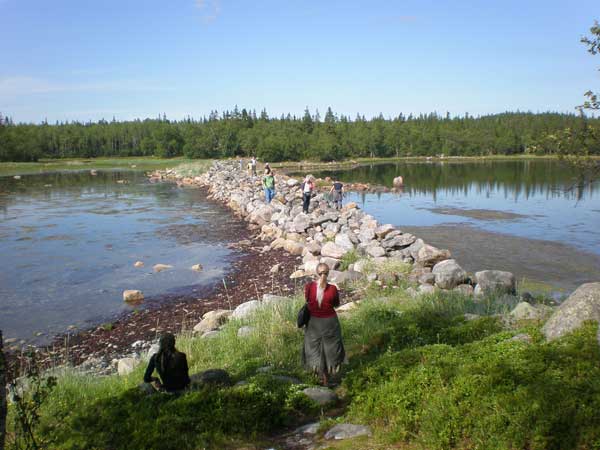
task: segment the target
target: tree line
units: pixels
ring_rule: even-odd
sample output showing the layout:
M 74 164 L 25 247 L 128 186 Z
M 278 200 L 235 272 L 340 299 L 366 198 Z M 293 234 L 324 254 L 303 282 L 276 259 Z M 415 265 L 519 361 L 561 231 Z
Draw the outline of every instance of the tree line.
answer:
M 273 118 L 264 110 L 260 112 L 235 107 L 234 111 L 214 112 L 199 120 L 188 118 L 178 121 L 170 120 L 164 115 L 155 119 L 125 121 L 71 122 L 50 124 L 45 121 L 41 124 L 15 123 L 8 117 L 0 115 L 0 161 L 35 161 L 41 158 L 77 158 L 135 156 L 175 157 L 184 155 L 190 158 L 217 158 L 254 155 L 265 161 L 300 160 L 317 160 L 326 161 L 365 157 L 431 156 L 442 154 L 448 156 L 506 155 L 529 153 L 538 154 L 554 153 L 556 149 L 549 137 L 568 130 L 574 134 L 588 135 L 590 129 L 600 130 L 600 119 L 577 114 L 512 112 L 474 117 L 468 114 L 458 117 L 433 113 L 385 118 L 381 115 L 370 119 L 358 115 L 353 119 L 344 115 L 337 115 L 329 108 L 322 119 L 318 111 L 312 114 L 307 108 L 301 117 L 289 115 Z M 600 142 L 591 142 L 592 154 L 600 154 Z M 573 140 L 571 150 L 575 151 L 579 141 Z

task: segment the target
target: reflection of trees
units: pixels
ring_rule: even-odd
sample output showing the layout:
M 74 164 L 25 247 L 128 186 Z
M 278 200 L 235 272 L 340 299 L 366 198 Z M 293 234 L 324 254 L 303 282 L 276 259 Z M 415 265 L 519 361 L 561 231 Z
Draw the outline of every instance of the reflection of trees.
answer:
M 405 181 L 404 192 L 409 195 L 432 195 L 434 199 L 441 194 L 456 196 L 467 196 L 470 192 L 480 195 L 488 195 L 492 192 L 502 192 L 505 198 L 511 198 L 515 200 L 537 196 L 548 198 L 564 197 L 574 199 L 589 197 L 600 188 L 598 184 L 582 189 L 572 189 L 573 181 L 576 177 L 576 172 L 554 160 L 538 160 L 536 161 L 507 161 L 407 163 L 382 164 L 362 166 L 348 170 L 341 170 L 317 172 L 313 175 L 324 178 L 328 176 L 344 182 L 363 182 L 388 186 L 392 185 L 393 178 L 399 175 L 403 176 Z

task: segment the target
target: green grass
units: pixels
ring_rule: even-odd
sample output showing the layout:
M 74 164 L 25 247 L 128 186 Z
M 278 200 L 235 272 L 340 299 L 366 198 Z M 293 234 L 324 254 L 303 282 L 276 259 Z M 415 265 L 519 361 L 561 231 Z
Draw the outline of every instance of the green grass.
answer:
M 376 435 L 347 444 L 334 444 L 336 448 L 370 448 L 591 449 L 600 446 L 600 353 L 596 339 L 597 325 L 590 324 L 574 334 L 553 343 L 544 342 L 537 323 L 520 323 L 516 329 L 506 329 L 501 320 L 491 314 L 508 310 L 512 305 L 503 298 L 491 297 L 481 303 L 454 293 L 412 298 L 401 288 L 384 291 L 368 288 L 355 311 L 340 315 L 349 363 L 343 368 L 343 381 L 338 393 L 344 397 L 342 417 L 323 420 L 323 431 L 336 420 L 372 425 Z M 314 383 L 313 376 L 304 372 L 299 360 L 303 333 L 295 327 L 295 316 L 303 300 L 299 297 L 263 309 L 247 320 L 228 322 L 216 338 L 203 340 L 183 332 L 176 345 L 188 355 L 191 373 L 211 368 L 225 368 L 235 381 L 248 380 L 244 386 L 206 389 L 179 396 L 164 395 L 144 396 L 136 390 L 144 369 L 141 365 L 130 376 L 96 378 L 68 373 L 60 376 L 58 385 L 43 410 L 41 432 L 55 449 L 166 449 L 233 448 L 267 442 L 269 437 L 306 420 L 319 420 L 319 410 L 299 392 L 305 386 L 280 383 L 271 374 L 293 375 L 308 385 Z M 531 345 L 509 339 L 522 331 L 532 335 Z M 243 325 L 255 327 L 252 336 L 238 339 L 237 330 Z M 475 320 L 465 320 L 464 313 L 489 314 Z M 257 374 L 257 367 L 272 366 L 268 374 Z
M 180 158 L 164 159 L 153 157 L 125 157 L 123 158 L 51 159 L 45 160 L 43 159 L 38 162 L 32 163 L 24 163 L 4 162 L 0 163 L 0 176 L 20 175 L 69 171 L 99 169 L 131 169 L 134 165 L 136 170 L 154 170 L 177 166 L 192 161 L 186 158 Z

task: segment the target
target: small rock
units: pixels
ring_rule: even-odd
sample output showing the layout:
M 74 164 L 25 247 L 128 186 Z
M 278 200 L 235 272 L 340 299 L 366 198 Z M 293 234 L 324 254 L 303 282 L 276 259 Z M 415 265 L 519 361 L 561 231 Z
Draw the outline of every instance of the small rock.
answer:
M 468 284 L 461 284 L 457 286 L 452 290 L 461 293 L 462 295 L 469 296 L 473 295 L 474 291 L 474 287 Z
M 467 274 L 455 260 L 449 259 L 450 260 L 445 260 L 438 263 L 433 267 L 432 272 L 435 277 L 435 284 L 442 289 L 451 289 L 463 283 L 467 278 Z
M 275 274 L 279 272 L 281 268 L 281 266 L 280 264 L 276 264 L 271 267 L 270 272 L 271 274 Z
M 261 303 L 257 300 L 250 300 L 239 305 L 235 308 L 231 316 L 233 318 L 238 319 L 242 319 L 246 318 L 257 310 L 261 307 Z
M 200 264 L 196 264 L 191 267 L 191 270 L 198 272 L 204 271 L 203 270 L 203 266 Z
M 332 242 L 326 242 L 321 249 L 321 255 L 324 257 L 330 257 L 336 259 L 340 259 L 346 254 L 348 250 Z
M 230 376 L 226 370 L 220 369 L 210 369 L 190 376 L 192 388 L 208 384 L 216 385 L 231 386 L 232 382 Z
M 474 273 L 477 284 L 473 293 L 477 296 L 488 294 L 505 294 L 515 295 L 515 279 L 513 274 L 505 271 L 491 270 L 485 270 Z
M 290 275 L 290 279 L 295 279 L 302 278 L 306 276 L 306 273 L 303 271 L 305 270 L 296 270 Z
M 543 316 L 543 312 L 539 310 L 530 304 L 526 302 L 521 302 L 516 305 L 514 309 L 509 313 L 512 318 L 516 320 L 540 320 Z
M 338 424 L 325 433 L 325 439 L 332 439 L 339 440 L 353 438 L 360 436 L 371 436 L 372 434 L 371 429 L 367 426 L 351 424 Z
M 142 291 L 138 290 L 124 290 L 123 293 L 123 300 L 126 302 L 140 302 L 144 300 L 144 297 Z
M 324 387 L 310 387 L 303 390 L 302 392 L 308 397 L 316 403 L 321 406 L 337 401 L 337 396 L 331 389 Z
M 141 261 L 137 261 L 134 263 L 134 267 L 139 268 L 144 267 L 144 262 Z
M 163 264 L 155 264 L 153 267 L 154 272 L 160 272 L 164 270 L 167 270 L 173 267 L 174 266 Z
M 313 435 L 317 433 L 320 426 L 320 422 L 316 422 L 308 424 L 307 424 L 296 429 L 293 433 L 296 434 L 311 434 Z
M 532 343 L 532 338 L 529 334 L 523 333 L 516 335 L 509 339 L 511 341 L 516 341 L 523 342 L 528 344 Z

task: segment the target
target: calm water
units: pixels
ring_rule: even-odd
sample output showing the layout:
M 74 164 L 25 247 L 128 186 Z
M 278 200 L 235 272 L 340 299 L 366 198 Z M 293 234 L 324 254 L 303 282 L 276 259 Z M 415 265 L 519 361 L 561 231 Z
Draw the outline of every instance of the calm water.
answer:
M 391 186 L 393 178 L 401 174 L 406 187 L 397 193 L 371 194 L 349 193 L 345 201 L 355 201 L 382 223 L 391 223 L 416 233 L 427 241 L 449 248 L 468 270 L 479 270 L 483 268 L 499 268 L 568 289 L 583 281 L 600 280 L 600 182 L 580 190 L 573 187 L 574 174 L 557 161 L 549 160 L 507 161 L 456 163 L 447 162 L 386 164 L 366 166 L 344 171 L 318 172 L 315 176 L 337 178 L 345 182 L 358 181 Z
M 141 172 L 99 172 L 98 176 L 91 176 L 88 172 L 23 176 L 21 180 L 0 176 L 0 251 L 2 267 L 0 274 L 0 326 L 6 337 L 41 342 L 73 325 L 83 327 L 99 323 L 129 308 L 122 300 L 122 290 L 127 289 L 140 289 L 148 299 L 184 291 L 190 292 L 221 277 L 227 267 L 230 254 L 218 232 L 228 219 L 226 212 L 208 204 L 198 191 L 178 188 L 171 184 L 151 184 Z M 173 265 L 173 269 L 153 274 L 152 266 L 158 263 Z M 199 262 L 205 267 L 200 274 L 189 269 Z M 139 260 L 145 263 L 144 268 L 134 268 L 133 263 Z M 119 184 L 117 180 L 125 180 L 128 184 Z

